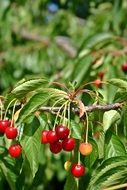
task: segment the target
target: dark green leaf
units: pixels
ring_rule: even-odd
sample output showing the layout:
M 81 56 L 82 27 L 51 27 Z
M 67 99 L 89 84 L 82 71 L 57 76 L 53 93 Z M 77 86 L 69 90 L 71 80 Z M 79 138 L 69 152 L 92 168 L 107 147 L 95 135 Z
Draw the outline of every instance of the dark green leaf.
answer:
M 70 174 L 69 174 L 66 181 L 64 188 L 64 190 L 72 190 L 70 189 L 74 190 L 78 190 L 77 183 L 76 184 L 76 179 Z
M 23 151 L 30 165 L 31 172 L 32 174 L 33 179 L 38 169 L 39 165 L 39 153 L 41 145 L 40 139 L 41 137 L 41 128 L 39 126 L 39 122 L 35 117 L 34 119 L 30 124 L 25 127 L 24 133 L 23 137 L 21 141 L 21 144 L 23 148 Z
M 76 139 L 80 139 L 81 141 L 82 137 L 82 129 L 81 125 L 72 120 L 71 122 L 72 136 L 73 137 Z

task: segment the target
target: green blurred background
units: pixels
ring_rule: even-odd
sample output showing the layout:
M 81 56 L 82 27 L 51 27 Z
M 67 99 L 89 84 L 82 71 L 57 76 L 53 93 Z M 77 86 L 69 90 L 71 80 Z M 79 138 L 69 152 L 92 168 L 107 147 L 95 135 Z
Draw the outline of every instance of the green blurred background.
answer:
M 46 77 L 53 81 L 63 82 L 67 84 L 70 82 L 75 82 L 79 85 L 96 79 L 100 77 L 100 72 L 105 72 L 103 79 L 105 81 L 111 78 L 122 78 L 126 76 L 121 69 L 121 65 L 127 61 L 127 0 L 58 0 L 54 1 L 44 0 L 0 0 L 0 93 L 5 94 L 10 91 L 19 80 L 29 77 Z M 50 190 L 59 190 L 63 188 L 64 180 L 65 182 L 66 173 L 63 168 L 64 159 L 63 155 L 60 156 L 52 157 L 46 160 L 48 158 L 43 158 L 40 168 L 33 182 L 26 178 L 26 189 L 39 190 L 47 189 Z M 114 95 L 114 89 L 106 86 L 100 90 L 107 102 L 112 102 Z M 3 188 L 8 189 L 6 181 L 2 183 L 1 189 Z M 44 177 L 39 175 L 42 170 L 45 170 Z M 92 86 L 93 89 L 97 87 Z

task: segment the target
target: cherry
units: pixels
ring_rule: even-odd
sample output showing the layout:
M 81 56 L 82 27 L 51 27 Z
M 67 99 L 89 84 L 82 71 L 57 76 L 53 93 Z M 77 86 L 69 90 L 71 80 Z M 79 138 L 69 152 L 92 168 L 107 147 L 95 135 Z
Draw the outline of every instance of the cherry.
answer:
M 13 144 L 15 145 L 11 145 L 9 148 L 9 150 L 8 150 L 10 155 L 15 158 L 19 157 L 22 151 L 22 147 L 19 145 L 17 144 Z
M 71 167 L 71 163 L 72 164 L 70 161 L 66 161 L 64 164 L 64 169 L 67 171 L 69 171 Z
M 57 141 L 58 141 L 58 139 L 56 133 L 56 132 L 51 130 L 50 132 L 49 130 L 46 136 L 47 140 L 49 143 L 53 143 Z
M 99 79 L 95 79 L 97 80 L 93 81 L 93 84 L 97 85 L 96 86 L 96 87 L 101 88 L 102 86 L 102 81 Z
M 17 128 L 13 127 L 7 127 L 5 131 L 5 134 L 8 139 L 13 139 L 17 137 L 18 132 Z
M 66 127 L 62 125 L 58 125 L 55 130 L 56 132 L 56 134 L 59 140 L 62 140 L 67 138 L 69 134 L 69 129 Z
M 100 71 L 98 74 L 98 75 L 100 78 L 102 80 L 105 74 L 105 71 Z
M 41 143 L 43 144 L 47 144 L 48 143 L 47 136 L 47 135 L 49 131 L 47 130 L 43 130 L 41 134 Z
M 122 66 L 122 71 L 126 73 L 127 73 L 127 63 L 124 63 Z
M 79 147 L 79 150 L 81 154 L 86 156 L 91 154 L 91 153 L 93 149 L 92 144 L 88 143 L 81 143 Z
M 72 151 L 75 147 L 75 145 L 76 143 L 74 138 L 65 138 L 67 139 L 63 140 L 62 144 L 62 148 L 66 151 Z
M 80 164 L 73 164 L 71 170 L 71 172 L 73 176 L 78 178 L 84 175 L 85 173 L 85 169 L 84 165 Z
M 7 127 L 9 127 L 11 125 L 11 121 L 9 120 L 0 120 L 0 133 L 3 133 L 4 134 Z
M 50 144 L 50 151 L 55 154 L 59 153 L 62 149 L 62 143 L 58 141 L 57 142 Z

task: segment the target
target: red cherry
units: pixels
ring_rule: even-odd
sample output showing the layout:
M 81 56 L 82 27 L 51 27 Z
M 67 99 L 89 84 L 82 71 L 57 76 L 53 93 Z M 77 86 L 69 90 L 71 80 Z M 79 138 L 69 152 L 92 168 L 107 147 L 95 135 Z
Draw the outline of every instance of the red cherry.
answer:
M 122 66 L 122 71 L 126 73 L 127 73 L 127 63 L 124 63 Z
M 59 140 L 62 140 L 67 138 L 69 134 L 69 129 L 66 127 L 62 125 L 58 125 L 55 130 L 56 130 L 56 133 Z
M 5 134 L 8 139 L 13 139 L 17 137 L 18 132 L 17 128 L 13 127 L 7 127 L 5 131 Z
M 7 127 L 10 127 L 11 123 L 11 121 L 9 120 L 0 120 L 0 133 L 3 133 L 4 134 Z
M 84 175 L 85 173 L 85 169 L 84 165 L 80 164 L 73 164 L 71 170 L 71 172 L 73 176 L 78 178 Z
M 59 153 L 62 149 L 62 143 L 58 141 L 57 142 L 50 144 L 50 151 L 55 154 Z
M 15 145 L 11 145 L 9 148 L 9 150 L 8 150 L 10 155 L 15 158 L 19 157 L 22 151 L 22 147 L 19 145 L 17 144 L 13 144 Z
M 53 143 L 57 141 L 58 141 L 58 139 L 55 131 L 48 131 L 47 135 L 46 136 L 47 140 L 49 143 Z
M 41 143 L 43 144 L 47 144 L 48 143 L 47 136 L 47 135 L 49 131 L 47 130 L 43 130 L 41 134 Z
M 62 144 L 62 148 L 66 151 L 72 151 L 75 147 L 75 145 L 76 143 L 74 138 L 68 138 L 64 140 L 63 140 Z
M 95 79 L 97 80 L 93 81 L 93 85 L 94 83 L 96 87 L 101 88 L 102 86 L 102 81 L 99 79 Z
M 81 143 L 79 147 L 79 150 L 81 154 L 86 156 L 91 154 L 93 149 L 92 144 L 88 143 Z

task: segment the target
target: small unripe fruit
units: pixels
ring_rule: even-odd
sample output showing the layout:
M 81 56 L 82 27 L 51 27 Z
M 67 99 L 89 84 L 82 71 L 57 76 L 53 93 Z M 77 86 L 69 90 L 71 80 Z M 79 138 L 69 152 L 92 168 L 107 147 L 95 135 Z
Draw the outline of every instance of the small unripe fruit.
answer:
M 102 86 L 102 81 L 99 79 L 95 79 L 97 80 L 93 81 L 93 85 L 94 83 L 97 88 L 101 88 Z
M 80 164 L 73 164 L 71 170 L 72 175 L 75 177 L 79 178 L 85 174 L 85 169 L 84 165 Z
M 98 75 L 100 78 L 102 80 L 105 74 L 105 71 L 100 71 L 98 74 Z
M 79 147 L 79 150 L 82 155 L 86 156 L 91 154 L 93 149 L 92 144 L 88 143 L 81 143 Z
M 67 171 L 69 171 L 71 167 L 72 163 L 70 161 L 66 161 L 64 164 L 64 169 Z

